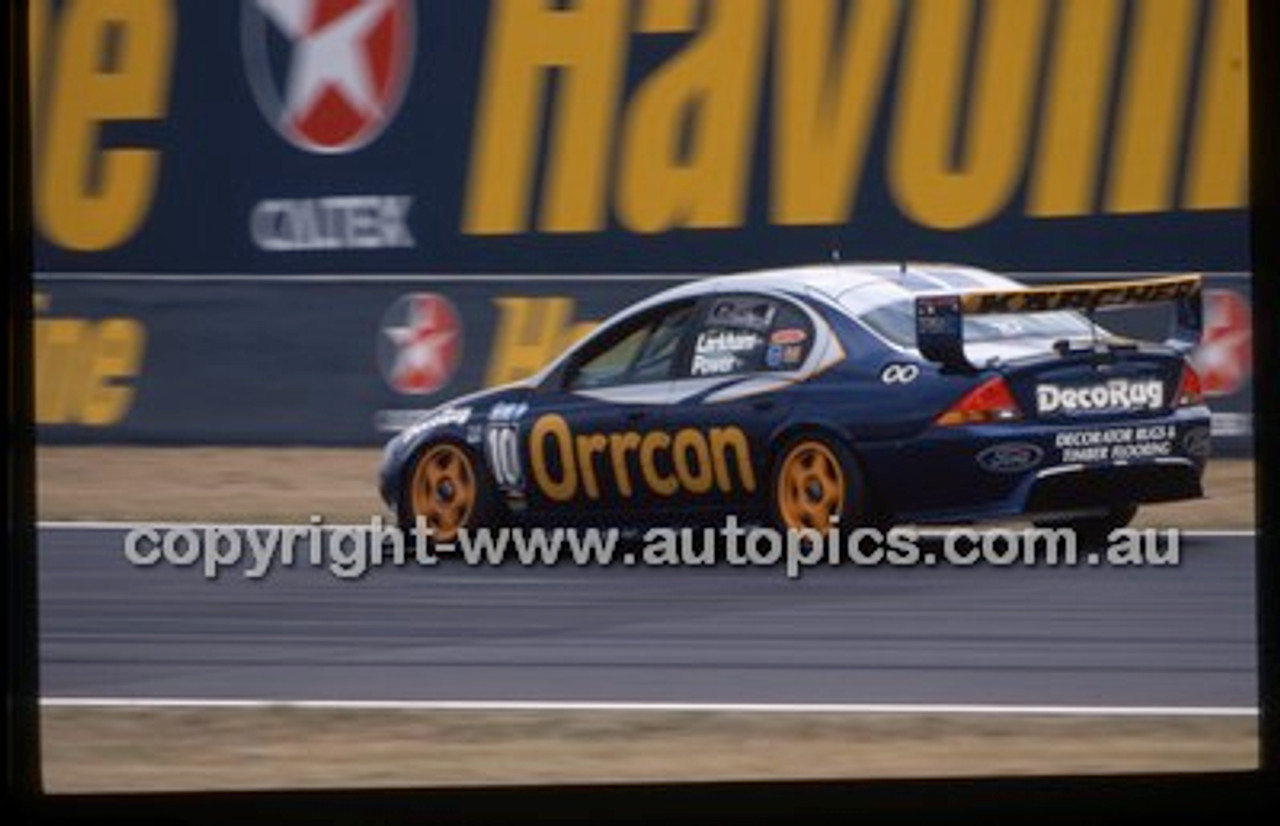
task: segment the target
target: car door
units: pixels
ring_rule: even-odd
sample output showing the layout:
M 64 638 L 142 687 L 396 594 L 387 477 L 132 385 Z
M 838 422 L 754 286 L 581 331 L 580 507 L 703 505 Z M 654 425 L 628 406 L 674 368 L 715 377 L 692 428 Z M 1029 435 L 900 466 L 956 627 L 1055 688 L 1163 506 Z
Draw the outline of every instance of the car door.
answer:
M 672 397 L 680 400 L 668 408 L 668 425 L 677 444 L 675 453 L 681 484 L 698 492 L 684 500 L 688 511 L 705 515 L 736 513 L 745 517 L 762 514 L 766 500 L 772 441 L 791 409 L 790 387 L 797 380 L 813 346 L 815 331 L 811 318 L 798 304 L 780 296 L 745 292 L 712 295 L 704 304 L 672 385 Z
M 655 484 L 654 458 L 663 439 L 661 435 L 676 361 L 695 319 L 696 299 L 669 302 L 612 325 L 583 344 L 532 396 L 530 412 L 521 428 L 525 465 L 529 470 L 529 495 L 532 509 L 549 515 L 557 522 L 627 524 L 642 523 L 667 506 L 671 493 L 659 482 Z

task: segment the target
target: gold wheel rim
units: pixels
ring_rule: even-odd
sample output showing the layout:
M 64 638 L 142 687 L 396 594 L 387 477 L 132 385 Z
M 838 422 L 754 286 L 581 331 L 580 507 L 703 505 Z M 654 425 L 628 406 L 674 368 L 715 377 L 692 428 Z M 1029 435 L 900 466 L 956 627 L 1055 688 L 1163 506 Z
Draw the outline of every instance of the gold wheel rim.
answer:
M 825 531 L 832 526 L 832 517 L 843 513 L 845 490 L 844 474 L 838 459 L 829 447 L 821 442 L 806 440 L 793 447 L 786 455 L 780 468 L 776 493 L 778 509 L 785 527 L 792 530 L 811 529 Z
M 456 538 L 460 529 L 468 525 L 475 506 L 476 492 L 475 476 L 470 459 L 460 447 L 450 444 L 432 446 L 422 455 L 414 469 L 411 490 L 411 499 L 414 517 L 424 517 L 436 541 L 451 541 Z

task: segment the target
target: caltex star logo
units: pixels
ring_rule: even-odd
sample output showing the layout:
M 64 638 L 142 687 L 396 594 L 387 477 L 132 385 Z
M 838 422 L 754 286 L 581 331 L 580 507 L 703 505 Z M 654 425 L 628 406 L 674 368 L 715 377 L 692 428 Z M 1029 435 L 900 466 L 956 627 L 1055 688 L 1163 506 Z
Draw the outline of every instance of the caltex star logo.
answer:
M 1232 290 L 1206 290 L 1205 295 L 1205 332 L 1201 343 L 1190 358 L 1201 378 L 1202 386 L 1206 395 L 1216 396 L 1228 395 L 1237 391 L 1251 377 L 1252 339 L 1251 313 L 1247 302 Z
M 396 114 L 412 67 L 416 25 L 412 0 L 242 0 L 242 45 L 248 76 L 259 107 L 278 132 L 295 145 L 312 152 L 331 153 L 350 152 L 363 146 L 379 135 Z
M 379 349 L 379 364 L 388 385 L 398 392 L 410 395 L 424 395 L 436 392 L 446 385 L 457 367 L 462 347 L 462 328 L 456 309 L 445 297 L 432 293 L 417 293 L 400 297 L 390 307 L 384 317 Z

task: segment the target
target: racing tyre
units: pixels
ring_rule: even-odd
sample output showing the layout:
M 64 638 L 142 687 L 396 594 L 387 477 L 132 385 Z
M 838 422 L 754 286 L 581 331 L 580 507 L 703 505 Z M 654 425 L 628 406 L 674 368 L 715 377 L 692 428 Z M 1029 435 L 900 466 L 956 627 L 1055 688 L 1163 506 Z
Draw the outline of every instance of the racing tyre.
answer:
M 1088 517 L 1074 517 L 1062 519 L 1039 520 L 1034 522 L 1035 527 L 1052 529 L 1069 528 L 1075 531 L 1078 544 L 1082 547 L 1097 547 L 1105 544 L 1113 530 L 1125 527 L 1133 521 L 1138 509 L 1137 505 L 1125 504 L 1114 508 L 1101 515 Z
M 431 529 L 431 544 L 456 542 L 460 530 L 493 526 L 495 506 L 492 484 L 488 472 L 471 451 L 456 442 L 443 441 L 424 445 L 408 469 L 400 505 L 399 521 L 405 531 L 413 529 L 419 516 L 425 517 L 427 526 Z
M 779 531 L 813 529 L 825 534 L 836 525 L 843 533 L 859 527 L 867 511 L 867 491 L 863 477 L 851 452 L 842 445 L 823 436 L 807 434 L 791 440 L 785 445 L 774 468 L 770 493 L 770 510 L 773 526 Z M 833 524 L 832 516 L 839 517 Z

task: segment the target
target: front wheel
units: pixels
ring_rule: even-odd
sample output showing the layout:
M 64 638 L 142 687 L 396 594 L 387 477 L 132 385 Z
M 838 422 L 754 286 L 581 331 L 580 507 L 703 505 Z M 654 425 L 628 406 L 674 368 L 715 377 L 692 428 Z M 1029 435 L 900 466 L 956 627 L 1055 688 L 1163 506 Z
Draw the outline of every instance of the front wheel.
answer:
M 822 436 L 804 435 L 789 442 L 781 452 L 773 474 L 770 505 L 773 524 L 780 531 L 816 530 L 824 534 L 834 526 L 845 531 L 856 527 L 866 510 L 866 489 L 862 475 L 853 456 L 847 448 Z
M 1066 528 L 1073 530 L 1079 544 L 1086 547 L 1102 545 L 1107 542 L 1112 531 L 1125 527 L 1131 523 L 1138 510 L 1137 505 L 1128 504 L 1115 507 L 1100 515 L 1084 517 L 1070 517 L 1058 519 L 1035 520 L 1034 525 L 1039 528 L 1053 529 Z
M 455 542 L 462 529 L 470 530 L 490 524 L 493 514 L 493 499 L 486 470 L 478 465 L 470 451 L 458 444 L 450 442 L 440 442 L 423 447 L 407 471 L 406 483 L 400 506 L 400 523 L 407 531 L 416 527 L 418 517 L 424 518 L 433 542 Z

